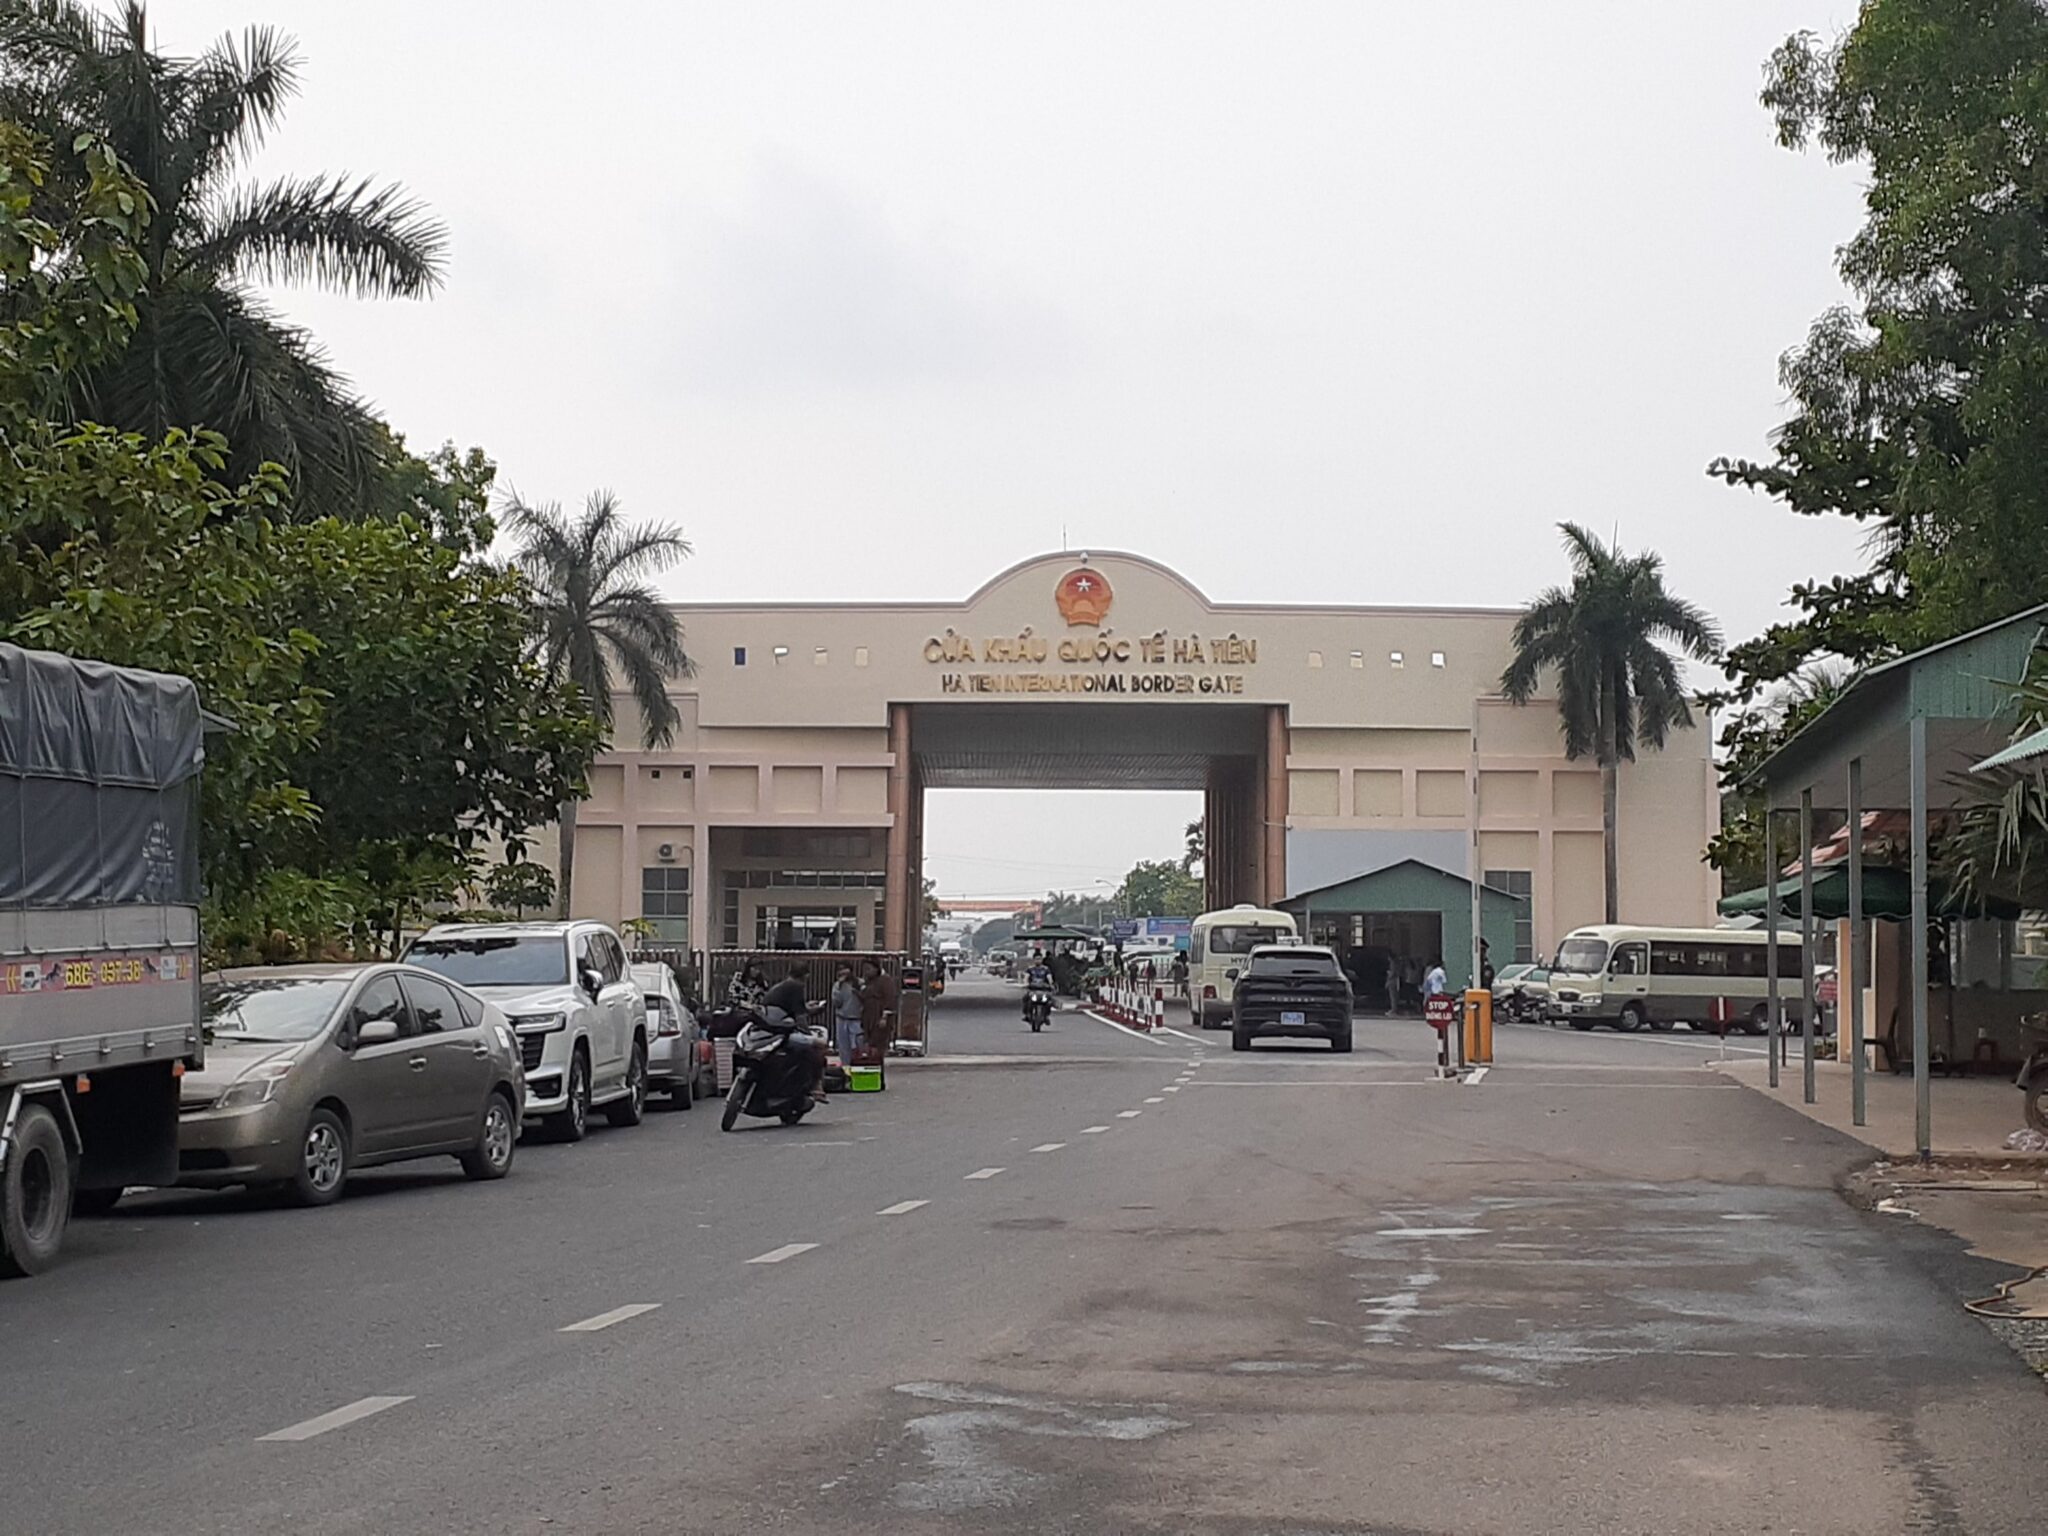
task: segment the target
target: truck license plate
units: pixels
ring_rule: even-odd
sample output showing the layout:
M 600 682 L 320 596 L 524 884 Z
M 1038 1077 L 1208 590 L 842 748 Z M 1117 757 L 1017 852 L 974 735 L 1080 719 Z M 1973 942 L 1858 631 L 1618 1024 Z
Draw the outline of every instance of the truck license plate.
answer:
M 1305 1024 L 1305 1013 L 1301 1011 L 1283 1011 L 1280 1016 L 1280 1021 L 1283 1026 L 1301 1026 Z

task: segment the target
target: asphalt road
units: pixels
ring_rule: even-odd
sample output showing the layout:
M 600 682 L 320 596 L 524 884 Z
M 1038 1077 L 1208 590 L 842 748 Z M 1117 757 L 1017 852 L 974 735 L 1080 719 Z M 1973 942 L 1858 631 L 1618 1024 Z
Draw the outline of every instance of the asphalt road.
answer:
M 709 1104 L 570 1147 L 524 1144 L 510 1180 L 472 1187 L 448 1166 L 367 1174 L 335 1209 L 278 1211 L 236 1196 L 152 1195 L 77 1227 L 59 1271 L 0 1291 L 0 1533 L 59 1533 L 876 1532 L 1289 1536 L 1501 1532 L 2032 1532 L 2048 1502 L 2048 1409 L 2039 1383 L 1957 1304 L 1996 1277 L 1935 1233 L 1850 1210 L 1830 1187 L 1853 1145 L 1701 1067 L 1715 1041 L 1503 1029 L 1498 1064 L 1478 1083 L 1432 1083 L 1420 1024 L 1362 1019 L 1350 1058 L 1291 1042 L 1236 1056 L 1222 1034 L 1137 1038 L 1071 1012 L 1032 1037 L 1010 986 L 969 978 L 938 1006 L 932 1062 L 894 1066 L 887 1094 L 841 1097 L 797 1129 L 762 1122 L 722 1137 Z

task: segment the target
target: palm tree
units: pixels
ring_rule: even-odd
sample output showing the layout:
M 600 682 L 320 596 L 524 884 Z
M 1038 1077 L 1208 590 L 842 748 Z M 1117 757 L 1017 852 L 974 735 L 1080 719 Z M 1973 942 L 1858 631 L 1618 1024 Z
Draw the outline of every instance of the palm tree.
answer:
M 1692 715 L 1674 656 L 1658 642 L 1668 642 L 1693 659 L 1713 662 L 1722 649 L 1719 627 L 1702 610 L 1665 590 L 1661 557 L 1653 553 L 1627 554 L 1573 523 L 1560 524 L 1573 570 L 1572 583 L 1542 592 L 1520 615 L 1513 634 L 1514 655 L 1502 678 L 1502 692 L 1516 704 L 1528 703 L 1545 674 L 1556 674 L 1560 721 L 1568 759 L 1594 756 L 1602 772 L 1606 922 L 1618 922 L 1617 815 L 1619 763 L 1634 760 L 1637 745 L 1660 750 L 1670 728 L 1691 726 Z
M 670 678 L 692 671 L 679 619 L 643 579 L 690 555 L 691 547 L 678 533 L 657 524 L 626 524 L 614 494 L 600 489 L 589 496 L 580 517 L 570 520 L 556 503 L 532 506 L 512 496 L 505 507 L 507 531 L 520 541 L 514 561 L 534 589 L 532 646 L 552 685 L 572 684 L 609 741 L 614 723 L 614 685 L 621 676 L 637 702 L 645 747 L 654 748 L 670 741 L 680 718 L 667 690 Z M 572 898 L 576 805 L 572 799 L 561 807 L 558 899 L 565 916 Z
M 175 427 L 207 426 L 228 438 L 234 473 L 274 460 L 293 473 L 302 515 L 360 515 L 384 450 L 373 419 L 306 332 L 282 320 L 253 290 L 257 282 L 308 282 L 365 296 L 423 297 L 440 283 L 444 231 L 403 191 L 341 176 L 282 179 L 263 186 L 238 184 L 234 174 L 277 124 L 297 87 L 298 58 L 291 40 L 271 28 L 250 28 L 239 41 L 226 36 L 194 58 L 167 57 L 150 47 L 145 6 L 132 0 L 110 16 L 79 0 L 0 0 L 0 115 L 36 129 L 62 154 L 85 132 L 108 145 L 144 184 L 152 202 L 136 334 L 125 350 L 75 381 L 73 414 L 156 437 Z

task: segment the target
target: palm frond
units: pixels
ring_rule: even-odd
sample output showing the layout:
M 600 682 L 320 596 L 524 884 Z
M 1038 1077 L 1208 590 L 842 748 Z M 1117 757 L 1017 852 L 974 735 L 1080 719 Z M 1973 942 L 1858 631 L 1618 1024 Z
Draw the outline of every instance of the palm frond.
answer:
M 182 261 L 217 278 L 248 277 L 283 283 L 311 281 L 323 287 L 365 296 L 420 298 L 440 286 L 447 231 L 419 203 L 394 186 L 374 190 L 366 180 L 350 187 L 342 177 L 316 177 L 242 189 L 212 209 Z

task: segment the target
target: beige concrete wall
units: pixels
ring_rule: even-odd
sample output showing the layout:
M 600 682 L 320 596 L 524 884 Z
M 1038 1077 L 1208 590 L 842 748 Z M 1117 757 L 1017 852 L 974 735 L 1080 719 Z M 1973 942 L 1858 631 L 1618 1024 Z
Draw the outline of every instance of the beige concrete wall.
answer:
M 621 860 L 663 840 L 691 851 L 699 929 L 715 927 L 720 890 L 708 838 L 733 826 L 889 824 L 887 714 L 892 703 L 1051 701 L 1141 712 L 1151 699 L 1288 704 L 1291 819 L 1318 827 L 1430 836 L 1470 825 L 1474 727 L 1478 730 L 1481 857 L 1485 867 L 1532 871 L 1539 948 L 1600 913 L 1600 778 L 1592 765 L 1565 761 L 1552 699 L 1514 707 L 1496 697 L 1516 615 L 1510 610 L 1260 607 L 1212 602 L 1167 568 L 1137 556 L 1101 554 L 1086 569 L 1115 590 L 1101 625 L 1068 625 L 1054 598 L 1062 579 L 1082 566 L 1080 555 L 1048 555 L 1006 571 L 963 602 L 842 605 L 685 605 L 678 610 L 697 669 L 671 690 L 683 723 L 666 745 L 643 751 L 631 699 L 616 701 L 616 747 L 595 769 L 579 847 L 599 846 L 577 878 L 577 904 L 600 915 L 634 916 L 639 866 Z M 1621 773 L 1621 857 L 1624 918 L 1649 922 L 1710 922 L 1715 886 L 1698 857 L 1719 816 L 1708 737 L 1696 730 Z M 1005 679 L 1131 678 L 1142 673 L 1182 675 L 1218 691 L 1139 696 L 1126 692 L 971 692 L 977 676 L 999 689 Z M 551 834 L 535 852 L 552 862 Z

